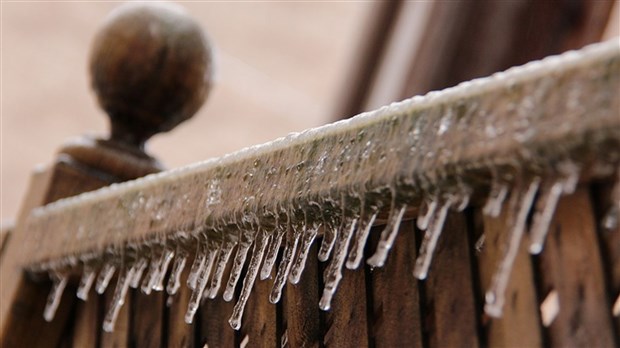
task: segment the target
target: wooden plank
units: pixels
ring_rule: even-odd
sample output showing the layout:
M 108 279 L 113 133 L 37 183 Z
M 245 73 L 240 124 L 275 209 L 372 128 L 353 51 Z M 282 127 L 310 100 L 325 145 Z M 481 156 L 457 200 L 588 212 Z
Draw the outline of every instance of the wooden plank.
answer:
M 556 213 L 551 225 L 544 249 L 538 260 L 538 270 L 540 302 L 544 301 L 548 294 L 553 291 L 558 293 L 559 312 L 548 328 L 544 330 L 551 346 L 579 346 L 610 347 L 615 345 L 611 319 L 610 305 L 606 293 L 600 252 L 596 234 L 596 227 L 592 214 L 592 206 L 587 188 L 580 186 L 575 193 L 560 200 Z
M 199 309 L 200 321 L 200 334 L 201 340 L 199 346 L 206 344 L 210 347 L 234 347 L 236 338 L 236 331 L 232 329 L 228 322 L 229 318 L 232 313 L 236 298 L 229 302 L 224 301 L 222 297 L 223 288 L 216 299 L 208 299 L 204 301 Z M 222 288 L 227 284 L 224 282 Z M 267 301 L 264 297 L 262 300 Z
M 153 291 L 148 295 L 141 292 L 139 288 L 131 291 L 131 297 L 130 302 L 124 305 L 131 308 L 130 320 L 131 324 L 129 336 L 130 345 L 136 347 L 154 348 L 162 346 L 162 337 L 164 305 L 164 294 L 160 291 Z
M 395 243 L 398 247 L 393 248 L 384 267 L 375 269 L 371 272 L 372 296 L 373 309 L 370 318 L 370 333 L 376 347 L 401 347 L 405 346 L 418 347 L 423 347 L 422 330 L 422 321 L 420 307 L 420 297 L 417 279 L 413 275 L 417 252 L 415 229 L 413 219 L 401 223 Z M 376 237 L 380 234 L 382 227 L 374 227 L 370 235 Z M 369 249 L 374 250 L 374 242 Z
M 112 348 L 122 348 L 130 346 L 130 307 L 128 302 L 120 308 L 113 332 L 106 332 L 101 329 L 100 340 L 99 347 Z M 110 307 L 114 294 L 113 287 L 116 282 L 116 276 L 110 283 L 111 288 L 108 289 L 101 297 L 100 304 L 103 308 L 100 307 L 99 327 L 101 327 L 105 316 Z M 144 318 L 144 320 L 148 320 L 148 318 Z
M 325 318 L 325 333 L 323 339 L 323 343 L 328 347 L 369 347 L 369 342 L 367 312 L 367 298 L 365 274 L 362 269 L 352 271 L 345 268 L 343 271 L 343 277 L 339 285 L 338 290 L 333 297 L 330 310 L 324 314 Z
M 471 347 L 476 347 L 480 345 L 478 334 L 478 317 L 475 305 L 474 286 L 472 282 L 473 277 L 472 273 L 466 220 L 462 213 L 449 213 L 441 235 L 439 239 L 428 278 L 423 283 L 425 295 L 422 307 L 424 315 L 424 334 L 429 347 L 454 347 L 458 346 Z
M 530 256 L 527 248 L 526 237 L 524 239 L 515 260 L 510 279 L 506 291 L 506 301 L 501 318 L 491 318 L 485 315 L 484 322 L 485 339 L 488 347 L 513 347 L 517 346 L 536 347 L 541 347 L 543 342 L 540 326 L 540 317 L 538 309 L 536 289 Z M 502 252 L 506 247 L 508 231 L 508 213 L 505 208 L 499 216 L 495 218 L 479 214 L 476 219 L 476 241 L 483 237 L 485 241 L 478 244 L 479 249 L 476 253 L 480 280 L 480 287 L 483 292 L 489 289 L 493 275 L 502 257 Z M 479 302 L 485 302 L 482 297 Z
M 304 270 L 301 276 L 299 283 L 294 285 L 289 283 L 285 288 L 283 295 L 285 328 L 289 347 L 319 347 L 321 339 L 320 312 L 318 305 L 320 297 L 318 263 L 317 254 L 318 250 L 318 246 L 316 242 L 310 249 Z
M 169 306 L 167 306 L 167 318 L 168 322 L 167 327 L 167 344 L 169 347 L 188 348 L 196 346 L 202 347 L 202 345 L 195 343 L 195 323 L 187 324 L 185 321 L 185 316 L 191 295 L 191 290 L 186 286 L 185 281 L 189 274 L 190 269 L 189 264 L 184 270 L 181 277 L 182 282 L 177 294 L 171 297 Z
M 86 302 L 78 301 L 76 311 L 76 318 L 73 336 L 73 347 L 96 347 L 100 338 L 98 337 L 102 323 L 99 316 L 100 303 L 101 297 L 99 296 L 93 291 Z
M 276 305 L 270 303 L 268 299 L 273 285 L 274 270 L 272 270 L 272 277 L 265 280 L 256 280 L 253 290 L 249 298 L 245 308 L 242 326 L 239 332 L 239 338 L 242 343 L 247 339 L 247 347 L 276 347 L 280 342 L 277 333 L 277 314 Z

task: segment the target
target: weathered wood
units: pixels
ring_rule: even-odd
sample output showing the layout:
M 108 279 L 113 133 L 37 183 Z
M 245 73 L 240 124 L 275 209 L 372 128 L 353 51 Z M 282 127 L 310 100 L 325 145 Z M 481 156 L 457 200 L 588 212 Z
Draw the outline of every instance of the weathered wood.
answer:
M 132 291 L 131 296 L 131 307 L 130 322 L 131 324 L 129 337 L 131 346 L 136 347 L 154 348 L 161 347 L 163 343 L 162 339 L 164 324 L 164 293 L 155 290 L 148 295 L 144 294 L 138 289 Z
M 325 325 L 323 341 L 326 347 L 343 347 L 360 348 L 370 346 L 369 342 L 367 312 L 367 300 L 366 281 L 364 272 L 358 270 L 354 271 L 343 269 L 343 277 L 339 285 L 338 290 L 332 300 L 330 311 L 324 313 L 325 319 Z
M 580 186 L 575 193 L 560 200 L 543 250 L 537 262 L 539 283 L 539 303 L 543 302 L 546 296 L 552 291 L 556 291 L 559 298 L 559 312 L 548 328 L 544 330 L 549 343 L 554 346 L 586 346 L 611 347 L 616 345 L 611 322 L 611 306 L 606 293 L 600 251 L 596 234 L 597 230 L 592 214 L 592 206 L 587 188 Z
M 196 328 L 194 323 L 188 325 L 185 321 L 185 315 L 191 295 L 191 291 L 183 282 L 176 295 L 172 296 L 170 305 L 167 308 L 167 318 L 168 322 L 167 329 L 167 344 L 169 347 L 190 348 L 195 346 L 202 347 L 201 342 L 195 342 L 195 332 Z M 185 268 L 181 279 L 187 279 L 190 269 L 189 271 L 189 266 Z
M 96 347 L 101 338 L 99 337 L 102 323 L 99 314 L 101 306 L 101 297 L 94 292 L 89 295 L 88 301 L 85 302 L 81 301 L 78 302 L 75 314 L 76 318 L 73 334 L 73 347 Z
M 318 247 L 315 243 L 310 249 L 304 270 L 298 284 L 289 284 L 285 289 L 283 294 L 285 329 L 289 347 L 319 347 L 321 338 L 320 315 L 320 311 L 318 305 L 320 297 L 318 263 L 317 255 Z
M 400 229 L 395 243 L 398 247 L 394 248 L 390 254 L 384 267 L 371 270 L 372 298 L 373 307 L 369 316 L 370 324 L 370 334 L 376 347 L 423 347 L 422 328 L 422 322 L 420 306 L 419 282 L 413 275 L 417 251 L 415 229 L 413 220 L 401 222 Z M 379 236 L 381 227 L 376 227 L 371 232 L 371 236 Z M 371 243 L 371 250 L 375 249 Z
M 272 270 L 272 277 L 265 280 L 256 280 L 252 293 L 246 305 L 242 325 L 239 334 L 239 339 L 242 344 L 247 339 L 247 347 L 276 347 L 280 342 L 280 337 L 277 336 L 277 314 L 276 305 L 270 303 L 268 300 L 273 284 L 273 278 L 276 272 Z
M 517 346 L 532 347 L 541 347 L 543 343 L 536 292 L 535 280 L 530 257 L 527 247 L 527 238 L 524 238 L 515 260 L 511 275 L 506 291 L 506 301 L 501 318 L 491 318 L 485 315 L 483 321 L 486 344 L 490 347 L 513 347 Z M 483 292 L 489 289 L 494 273 L 506 247 L 508 226 L 508 211 L 504 208 L 500 215 L 496 218 L 480 214 L 476 217 L 476 236 L 478 243 L 477 259 L 480 281 L 480 287 Z M 485 299 L 481 298 L 478 302 L 483 303 Z M 482 242 L 479 238 L 484 238 Z
M 200 334 L 201 340 L 198 345 L 199 346 L 206 344 L 210 347 L 234 347 L 236 339 L 236 331 L 232 329 L 228 322 L 229 318 L 232 313 L 236 298 L 229 302 L 223 300 L 220 293 L 218 297 L 214 299 L 208 299 L 203 302 L 199 310 L 200 320 Z M 266 302 L 266 298 L 261 300 Z M 253 344 L 247 347 L 254 346 Z M 270 319 L 275 320 L 275 318 Z
M 424 283 L 424 296 L 422 306 L 422 310 L 424 314 L 423 325 L 425 339 L 430 347 L 450 347 L 457 346 L 476 347 L 480 345 L 478 334 L 478 317 L 475 305 L 474 287 L 470 255 L 466 220 L 461 213 L 449 213 L 442 234 L 439 239 L 432 266 Z

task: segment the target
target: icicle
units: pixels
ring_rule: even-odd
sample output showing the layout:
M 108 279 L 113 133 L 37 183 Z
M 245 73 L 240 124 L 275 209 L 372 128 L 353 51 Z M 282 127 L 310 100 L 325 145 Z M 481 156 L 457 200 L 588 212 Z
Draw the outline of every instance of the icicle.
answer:
M 333 226 L 333 223 L 327 223 L 327 221 L 324 225 L 324 232 L 322 242 L 318 254 L 318 261 L 324 262 L 328 260 L 336 240 L 337 232 L 337 228 Z
M 560 311 L 560 305 L 559 298 L 558 294 L 556 290 L 552 290 L 546 297 L 540 306 L 541 317 L 543 326 L 548 328 L 553 322 L 556 318 Z
M 153 290 L 158 291 L 164 291 L 164 284 L 163 286 L 164 281 L 169 265 L 172 260 L 174 256 L 174 251 L 170 249 L 164 249 L 162 259 L 163 260 L 156 276 L 154 282 Z
M 430 197 L 423 201 L 420 207 L 418 217 L 416 221 L 417 227 L 421 230 L 426 230 L 432 217 L 434 214 L 438 204 L 438 200 L 437 197 Z
M 387 224 L 381 234 L 380 240 L 373 256 L 367 260 L 367 264 L 373 267 L 382 267 L 384 264 L 387 257 L 388 253 L 391 248 L 398 233 L 402 218 L 406 210 L 407 206 L 403 204 L 399 207 L 395 209 L 394 204 L 392 204 L 392 209 Z
M 190 289 L 194 290 L 196 286 L 196 281 L 201 270 L 204 264 L 206 257 L 206 243 L 202 242 L 203 241 L 198 241 L 196 254 L 189 273 L 187 281 L 187 285 Z
M 271 274 L 273 266 L 276 260 L 277 256 L 281 243 L 282 238 L 286 230 L 284 227 L 278 226 L 276 230 L 272 236 L 262 268 L 260 274 L 260 279 L 263 280 L 269 278 Z
M 241 231 L 241 239 L 235 256 L 227 285 L 223 295 L 223 299 L 228 302 L 232 300 L 236 286 L 240 276 L 242 269 L 247 257 L 248 252 L 252 244 L 254 237 L 254 233 L 250 231 Z
M 349 269 L 357 269 L 359 266 L 363 257 L 365 245 L 369 234 L 375 220 L 378 214 L 378 210 L 375 208 L 369 210 L 367 214 L 363 208 L 362 217 L 358 227 L 353 240 L 353 244 L 348 256 L 346 267 Z M 367 217 L 363 215 L 368 214 Z
M 165 252 L 162 251 L 156 258 L 156 253 L 152 253 L 149 269 L 143 281 L 141 287 L 141 291 L 148 296 L 157 284 L 159 272 L 165 260 Z
M 342 277 L 342 267 L 345 261 L 351 238 L 352 235 L 357 223 L 357 219 L 352 219 L 346 223 L 342 231 L 338 235 L 335 250 L 335 252 L 329 265 L 325 272 L 325 283 L 323 293 L 319 303 L 320 309 L 326 311 L 330 309 L 332 299 Z
M 134 268 L 133 274 L 129 285 L 132 288 L 136 289 L 139 287 L 144 271 L 148 265 L 148 260 L 144 257 L 140 257 L 136 263 L 134 263 L 132 267 Z
M 180 287 L 180 278 L 183 271 L 185 267 L 187 260 L 187 253 L 178 250 L 174 261 L 168 281 L 166 288 L 167 293 L 172 296 L 175 295 Z
M 120 272 L 117 282 L 112 301 L 103 323 L 103 330 L 107 332 L 112 332 L 114 328 L 119 312 L 122 306 L 125 302 L 125 300 L 129 286 L 135 271 L 134 266 L 127 268 L 122 272 Z
M 602 222 L 602 226 L 609 231 L 617 229 L 620 224 L 620 168 L 618 168 L 616 175 L 616 180 L 612 189 L 611 193 L 611 197 L 612 203 L 608 210 L 604 216 Z
M 187 324 L 191 324 L 198 308 L 203 297 L 203 292 L 209 279 L 209 277 L 216 255 L 218 251 L 213 245 L 209 245 L 206 251 L 207 253 L 204 265 L 201 269 L 196 281 L 196 286 L 193 290 L 185 317 L 185 321 Z
M 475 246 L 474 246 L 477 253 L 481 253 L 484 248 L 486 240 L 486 236 L 483 232 L 483 235 L 482 233 L 476 242 L 475 241 Z
M 95 280 L 96 274 L 95 270 L 89 267 L 85 267 L 77 290 L 77 296 L 80 300 L 87 301 L 89 292 Z
M 546 181 L 541 185 L 540 190 L 539 197 L 536 203 L 534 213 L 532 225 L 530 233 L 530 239 L 529 252 L 532 254 L 538 254 L 542 251 L 545 239 L 559 199 L 563 192 L 563 183 L 560 179 L 555 181 Z
M 620 317 L 620 296 L 619 294 L 615 301 L 612 310 L 612 315 L 615 317 Z
M 298 244 L 301 231 L 294 230 L 290 225 L 290 218 L 289 220 L 289 224 L 285 247 L 282 258 L 279 265 L 278 270 L 270 296 L 270 302 L 274 304 L 280 300 L 282 290 L 289 275 L 293 260 Z
M 511 215 L 507 222 L 510 229 L 510 233 L 507 248 L 493 276 L 491 286 L 485 297 L 486 303 L 484 309 L 487 314 L 492 317 L 501 317 L 502 313 L 503 305 L 505 301 L 504 297 L 514 262 L 518 252 L 522 236 L 524 232 L 526 221 L 540 183 L 540 178 L 536 177 L 530 181 L 526 187 L 519 186 L 512 192 L 509 206 Z
M 103 294 L 107 288 L 108 285 L 117 267 L 110 262 L 106 262 L 100 271 L 98 276 L 96 285 L 96 289 L 95 289 L 98 294 Z
M 310 249 L 315 238 L 318 233 L 319 226 L 315 225 L 308 227 L 306 222 L 305 228 L 305 232 L 302 236 L 301 243 L 298 254 L 294 261 L 289 274 L 289 281 L 293 284 L 299 283 L 301 275 L 305 266 L 306 260 Z
M 212 299 L 216 298 L 218 292 L 221 285 L 221 281 L 227 264 L 233 249 L 237 242 L 227 241 L 223 245 L 221 250 L 220 250 L 218 258 L 211 282 L 210 283 L 208 291 L 204 293 L 208 298 Z
M 452 199 L 446 199 L 441 205 L 440 209 L 435 212 L 431 217 L 426 231 L 425 232 L 416 262 L 414 272 L 414 276 L 419 279 L 422 280 L 426 279 L 428 272 L 437 243 L 438 240 L 442 232 L 447 215 L 448 210 L 452 203 Z
M 490 191 L 486 202 L 483 208 L 483 214 L 492 217 L 498 217 L 501 212 L 503 203 L 508 193 L 509 188 L 507 184 L 499 181 L 499 180 L 494 178 L 492 182 Z
M 241 327 L 241 323 L 244 310 L 246 304 L 255 281 L 268 241 L 268 236 L 265 232 L 261 231 L 259 237 L 254 245 L 252 255 L 245 278 L 244 277 L 241 293 L 238 301 L 235 305 L 231 316 L 229 320 L 229 323 L 233 329 L 237 330 Z
M 56 311 L 58 307 L 63 293 L 68 279 L 67 275 L 54 272 L 50 275 L 53 281 L 53 283 L 51 290 L 48 296 L 43 316 L 46 321 L 48 322 L 52 321 L 55 315 Z

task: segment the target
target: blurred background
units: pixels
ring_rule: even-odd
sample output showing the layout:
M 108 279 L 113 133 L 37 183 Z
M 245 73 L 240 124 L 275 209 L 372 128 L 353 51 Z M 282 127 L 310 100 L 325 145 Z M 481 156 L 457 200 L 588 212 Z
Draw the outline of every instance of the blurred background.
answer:
M 187 2 L 182 4 L 206 29 L 215 48 L 216 64 L 216 84 L 206 104 L 195 117 L 169 133 L 155 136 L 148 145 L 147 151 L 171 168 L 207 159 L 308 128 L 317 126 L 417 94 L 446 87 L 529 61 L 620 35 L 618 1 L 522 1 L 450 1 L 268 2 Z M 89 85 L 87 64 L 91 41 L 104 17 L 119 2 L 2 1 L 1 22 L 1 217 L 3 221 L 15 218 L 24 195 L 30 174 L 37 165 L 50 163 L 59 147 L 69 138 L 85 134 L 106 136 L 108 120 L 97 106 Z

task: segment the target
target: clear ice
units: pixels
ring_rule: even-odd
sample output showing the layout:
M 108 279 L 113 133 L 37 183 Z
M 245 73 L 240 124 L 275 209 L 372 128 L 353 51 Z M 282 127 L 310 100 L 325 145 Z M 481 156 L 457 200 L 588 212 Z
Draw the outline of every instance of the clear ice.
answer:
M 68 279 L 67 275 L 54 272 L 49 275 L 53 279 L 53 284 L 49 294 L 47 300 L 43 316 L 46 321 L 48 322 L 52 321 L 54 317 L 58 307 L 63 293 Z
M 486 202 L 483 208 L 483 213 L 488 216 L 494 217 L 498 217 L 501 212 L 503 203 L 505 200 L 509 190 L 509 187 L 507 183 L 501 182 L 498 179 L 494 178 L 492 182 L 489 194 Z
M 187 254 L 178 250 L 175 258 L 173 264 L 169 277 L 168 282 L 166 288 L 166 292 L 171 296 L 176 294 L 180 288 L 181 282 L 180 278 L 185 267 L 187 260 Z
M 289 274 L 289 281 L 293 284 L 299 283 L 301 275 L 305 267 L 306 262 L 309 251 L 318 233 L 319 225 L 315 224 L 311 224 L 311 227 L 307 221 L 304 226 L 304 230 L 303 234 L 301 238 L 301 244 L 298 249 L 298 253 L 294 261 Z
M 235 256 L 227 285 L 223 295 L 223 299 L 228 302 L 232 300 L 234 296 L 234 292 L 240 276 L 242 269 L 247 257 L 248 252 L 252 244 L 254 236 L 254 231 L 242 231 L 241 240 L 238 246 L 237 252 Z
M 440 236 L 441 235 L 448 211 L 452 203 L 452 199 L 447 199 L 441 203 L 439 210 L 433 209 L 434 214 L 431 214 L 429 223 L 428 223 L 416 261 L 414 271 L 414 276 L 419 279 L 422 280 L 426 279 L 437 243 Z
M 77 296 L 80 300 L 85 301 L 88 299 L 88 295 L 93 284 L 96 276 L 96 271 L 89 267 L 85 267 L 77 290 Z
M 195 287 L 192 292 L 185 317 L 185 322 L 189 324 L 193 322 L 194 317 L 197 310 L 203 297 L 203 292 L 208 282 L 214 260 L 219 249 L 215 245 L 215 243 L 208 243 L 205 260 L 202 266 L 197 277 Z
M 208 298 L 213 299 L 217 296 L 219 289 L 221 285 L 221 281 L 227 264 L 233 249 L 237 242 L 229 241 L 225 241 L 219 253 L 212 279 L 209 285 L 208 291 L 205 292 L 205 294 Z
M 111 279 L 114 274 L 116 270 L 116 266 L 110 262 L 106 262 L 103 266 L 99 273 L 97 280 L 96 287 L 95 291 L 99 294 L 103 294 L 107 288 Z
M 401 220 L 408 206 L 404 205 L 395 208 L 393 203 L 390 214 L 388 218 L 388 222 L 381 234 L 375 253 L 372 257 L 367 260 L 367 264 L 373 267 L 383 267 L 389 251 L 391 249 L 399 230 Z
M 522 183 L 513 189 L 509 203 L 509 212 L 510 216 L 507 220 L 507 225 L 510 229 L 509 238 L 507 242 L 507 247 L 500 262 L 493 276 L 490 289 L 485 293 L 485 304 L 484 309 L 487 314 L 492 317 L 501 317 L 505 300 L 505 293 L 510 277 L 515 258 L 516 258 L 524 231 L 528 214 L 532 206 L 537 191 L 540 184 L 540 178 L 536 177 L 526 184 Z
M 357 269 L 359 266 L 363 257 L 364 250 L 369 233 L 378 214 L 378 209 L 376 207 L 369 209 L 366 213 L 366 209 L 362 209 L 361 219 L 360 220 L 359 225 L 353 238 L 353 244 L 348 256 L 346 263 L 346 267 L 349 269 Z
M 269 299 L 271 303 L 276 304 L 280 299 L 282 290 L 287 281 L 299 240 L 301 234 L 301 230 L 295 230 L 289 223 L 288 231 L 286 235 L 286 243 L 278 269 L 272 290 Z
M 272 235 L 270 241 L 262 268 L 260 272 L 260 279 L 265 280 L 271 276 L 273 266 L 275 263 L 284 233 L 286 232 L 286 227 L 278 226 Z
M 324 278 L 324 289 L 319 304 L 320 309 L 326 311 L 330 309 L 332 299 L 342 277 L 342 267 L 346 258 L 352 234 L 357 224 L 357 219 L 353 219 L 346 222 L 342 230 L 337 236 L 335 252 L 328 267 L 325 271 Z
M 539 254 L 542 250 L 548 231 L 553 216 L 560 197 L 564 191 L 564 183 L 560 180 L 556 180 L 552 181 L 544 181 L 541 186 L 539 196 L 535 205 L 533 220 L 530 232 L 530 239 L 529 252 L 533 254 Z
M 113 297 L 103 323 L 103 330 L 107 332 L 113 332 L 115 324 L 120 310 L 125 301 L 130 282 L 132 278 L 135 271 L 135 267 L 127 267 L 120 272 L 114 292 Z

